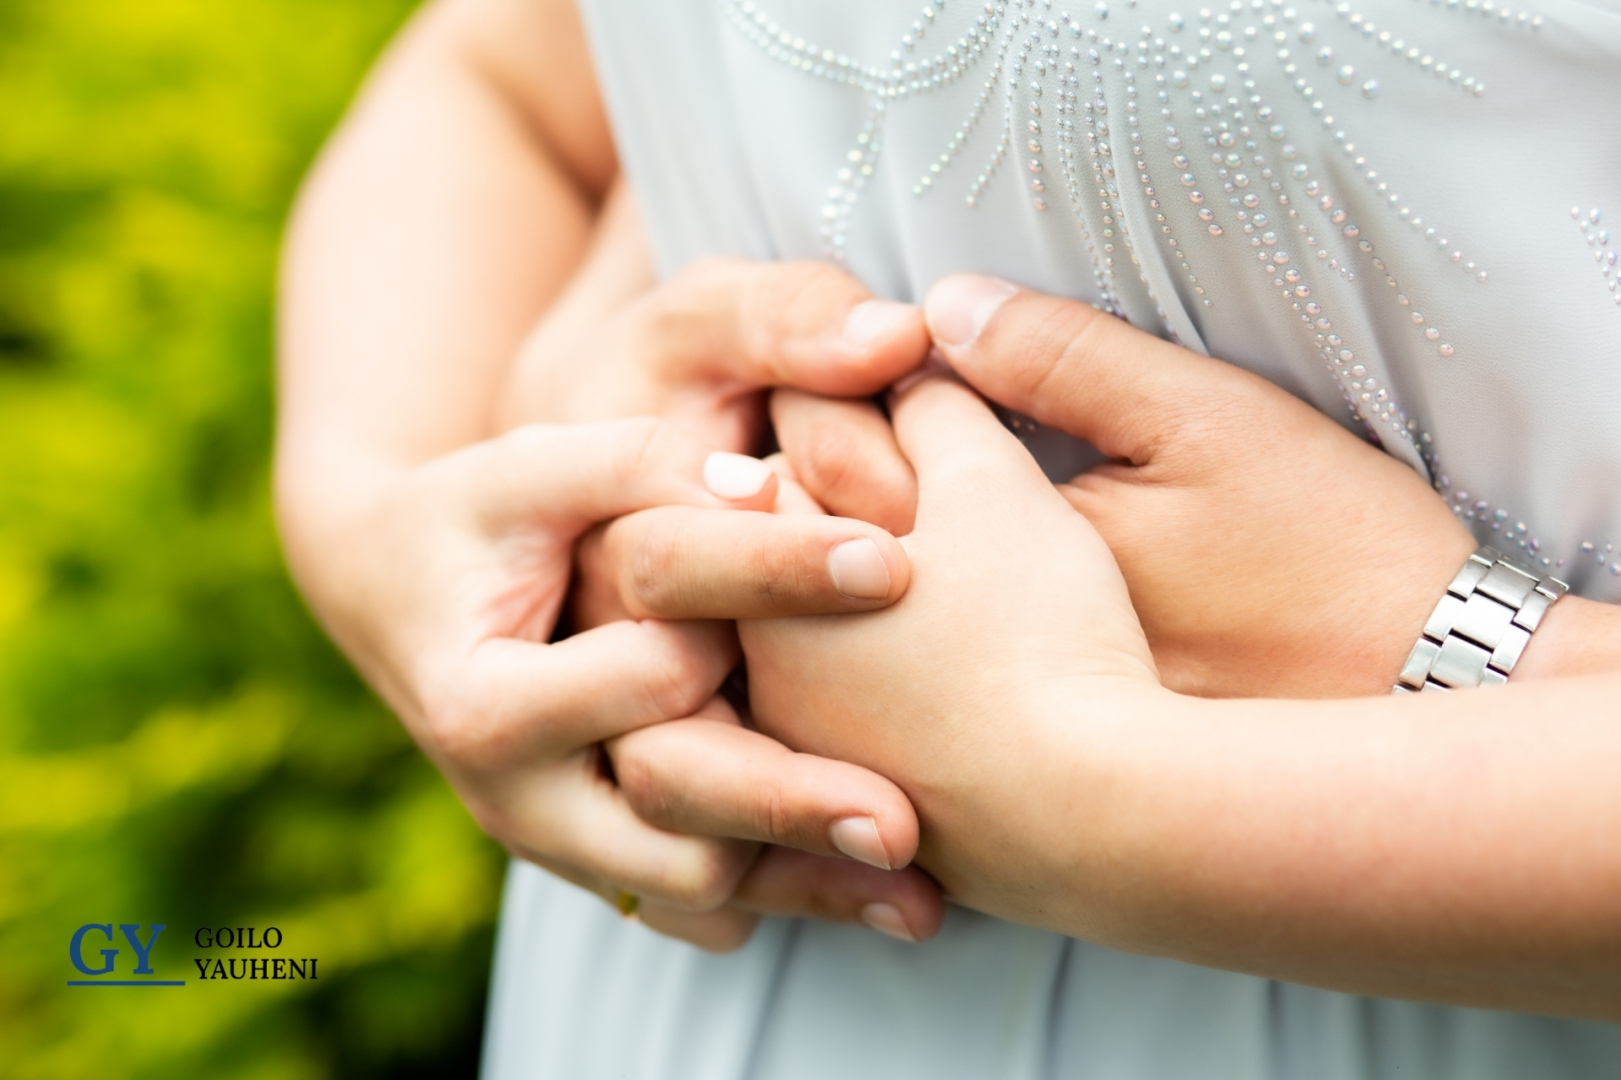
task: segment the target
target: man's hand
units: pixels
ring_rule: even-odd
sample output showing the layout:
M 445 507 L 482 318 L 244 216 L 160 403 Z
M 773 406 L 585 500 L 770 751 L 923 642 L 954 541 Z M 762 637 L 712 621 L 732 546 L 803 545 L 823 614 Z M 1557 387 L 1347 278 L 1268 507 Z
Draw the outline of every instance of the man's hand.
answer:
M 1387 693 L 1432 606 L 1476 543 L 1420 476 L 1262 378 L 1149 336 L 1086 305 L 1037 294 L 989 278 L 962 276 L 941 281 L 929 294 L 925 308 L 937 350 L 965 381 L 992 400 L 1090 442 L 1111 459 L 1058 488 L 1096 527 L 1115 554 L 1167 687 L 1204 696 L 1327 697 Z M 874 429 L 865 404 L 834 403 L 780 391 L 772 405 L 781 441 L 799 479 L 831 511 L 894 523 L 909 513 L 902 460 L 892 437 Z M 825 463 L 828 447 L 840 447 L 835 465 Z M 841 428 L 842 447 L 828 431 Z

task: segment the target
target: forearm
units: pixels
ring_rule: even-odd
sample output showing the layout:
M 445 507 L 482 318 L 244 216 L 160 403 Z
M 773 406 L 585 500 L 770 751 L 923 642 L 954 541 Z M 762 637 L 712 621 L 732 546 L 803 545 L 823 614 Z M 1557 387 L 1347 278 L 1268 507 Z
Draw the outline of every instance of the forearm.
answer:
M 384 476 L 482 438 L 490 428 L 497 393 L 524 332 L 560 290 L 583 254 L 596 208 L 617 168 L 571 4 L 525 0 L 445 0 L 424 10 L 386 55 L 305 186 L 290 228 L 284 261 L 280 311 L 278 509 L 295 572 L 307 580 L 314 557 Z
M 929 856 L 966 869 L 963 881 L 942 874 L 948 888 L 989 911 L 1129 949 L 1352 992 L 1621 1019 L 1621 724 L 1615 721 L 1621 676 L 1527 682 L 1487 691 L 1327 702 L 1207 701 L 1166 696 L 1124 707 L 1109 719 L 1043 724 L 1027 778 L 1005 835 L 987 835 L 988 804 L 964 814 L 962 828 Z M 974 866 L 997 867 L 977 883 Z

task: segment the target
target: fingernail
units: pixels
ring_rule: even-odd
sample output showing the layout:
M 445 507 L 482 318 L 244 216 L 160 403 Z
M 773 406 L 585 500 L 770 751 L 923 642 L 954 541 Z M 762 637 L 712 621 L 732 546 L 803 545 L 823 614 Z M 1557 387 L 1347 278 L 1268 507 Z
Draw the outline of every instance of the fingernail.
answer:
M 892 870 L 892 865 L 881 838 L 875 819 L 869 816 L 855 816 L 839 820 L 832 825 L 829 832 L 831 842 L 835 848 L 846 856 L 883 870 Z M 900 914 L 895 911 L 897 920 Z
M 861 538 L 844 542 L 832 549 L 828 556 L 828 569 L 836 589 L 845 596 L 854 599 L 882 599 L 888 596 L 891 581 L 889 569 L 878 547 L 871 539 Z
M 883 300 L 869 300 L 855 306 L 848 315 L 843 331 L 843 338 L 854 350 L 865 352 L 883 340 L 892 336 L 916 320 L 918 311 L 913 305 Z
M 917 939 L 907 926 L 898 908 L 886 902 L 873 902 L 863 907 L 860 914 L 861 920 L 870 928 L 897 939 L 910 943 L 916 943 Z
M 703 469 L 704 484 L 715 496 L 729 500 L 740 500 L 755 496 L 760 492 L 772 475 L 771 467 L 762 460 L 738 454 L 717 451 L 710 454 L 706 460 Z
M 978 275 L 959 275 L 944 279 L 930 290 L 925 303 L 926 321 L 932 337 L 938 344 L 958 348 L 972 344 L 999 307 L 1018 291 L 1018 287 L 998 278 Z

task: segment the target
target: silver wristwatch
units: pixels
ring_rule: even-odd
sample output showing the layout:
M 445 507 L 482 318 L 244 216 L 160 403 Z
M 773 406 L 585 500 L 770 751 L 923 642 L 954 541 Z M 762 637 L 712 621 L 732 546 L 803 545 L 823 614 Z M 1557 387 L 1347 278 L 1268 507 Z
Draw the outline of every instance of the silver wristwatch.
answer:
M 1403 668 L 1392 693 L 1415 693 L 1505 683 L 1548 609 L 1569 590 L 1566 582 L 1513 562 L 1489 547 L 1481 547 L 1469 557 L 1430 617 Z

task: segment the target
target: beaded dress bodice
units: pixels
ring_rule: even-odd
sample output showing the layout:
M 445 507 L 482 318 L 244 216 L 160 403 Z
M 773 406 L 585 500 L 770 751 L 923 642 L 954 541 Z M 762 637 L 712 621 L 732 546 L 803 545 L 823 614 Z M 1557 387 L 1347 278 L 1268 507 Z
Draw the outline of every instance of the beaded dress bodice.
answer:
M 926 0 L 679 0 L 651 7 L 601 0 L 587 6 L 614 122 L 666 270 L 707 252 L 834 259 L 885 295 L 914 298 L 945 273 L 973 269 L 1089 301 L 1185 345 L 1252 368 L 1362 432 L 1424 473 L 1484 540 L 1567 574 L 1585 594 L 1621 599 L 1621 280 L 1603 211 L 1621 212 L 1621 13 L 1612 7 L 1560 1 L 1522 8 L 1481 0 L 1234 0 L 1205 7 L 1174 0 Z

